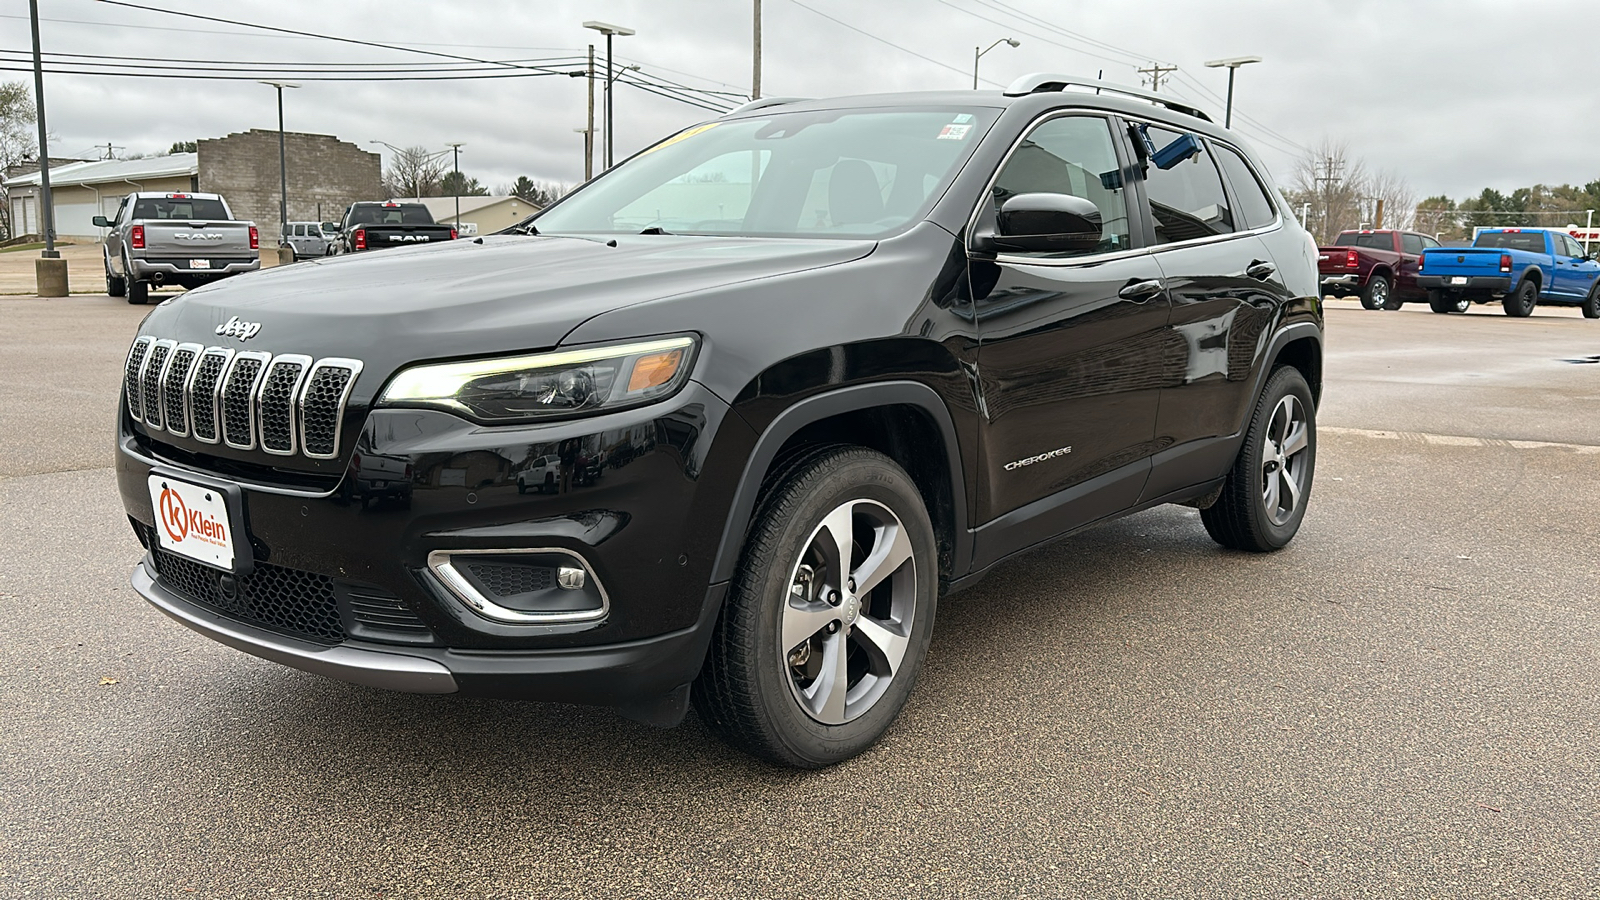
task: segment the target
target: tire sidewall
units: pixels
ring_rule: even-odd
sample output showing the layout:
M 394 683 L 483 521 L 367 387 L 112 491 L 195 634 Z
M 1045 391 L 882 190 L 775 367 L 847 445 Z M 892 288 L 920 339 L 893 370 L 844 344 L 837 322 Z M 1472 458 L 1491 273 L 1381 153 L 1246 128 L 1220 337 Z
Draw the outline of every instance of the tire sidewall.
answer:
M 1274 549 L 1286 546 L 1296 534 L 1308 508 L 1314 484 L 1317 447 L 1316 411 L 1309 387 L 1300 372 L 1291 366 L 1279 367 L 1270 378 L 1258 403 L 1246 441 L 1244 475 L 1249 479 L 1248 492 L 1252 500 L 1249 513 L 1254 530 Z M 1306 414 L 1308 432 L 1304 480 L 1300 500 L 1294 512 L 1286 522 L 1280 525 L 1274 522 L 1265 507 L 1263 461 L 1265 440 L 1274 410 L 1282 398 L 1292 393 L 1299 399 Z
M 1361 302 L 1364 307 L 1370 310 L 1383 310 L 1391 299 L 1392 287 L 1384 276 L 1378 275 L 1371 279 L 1361 296 Z
M 1600 280 L 1597 280 L 1596 284 L 1592 287 L 1581 308 L 1584 318 L 1600 319 Z
M 775 529 L 772 544 L 777 550 L 767 559 L 745 558 L 729 601 L 755 605 L 755 623 L 748 636 L 754 645 L 743 648 L 755 658 L 754 676 L 770 731 L 790 754 L 812 765 L 825 765 L 852 757 L 876 741 L 898 715 L 914 686 L 932 636 L 938 578 L 936 548 L 932 527 L 918 491 L 902 470 L 886 459 L 864 454 L 827 473 L 785 522 L 765 522 L 762 527 Z M 827 725 L 812 719 L 793 697 L 780 640 L 782 607 L 792 572 L 811 535 L 828 513 L 852 498 L 880 502 L 899 517 L 913 545 L 917 592 L 910 644 L 892 683 L 869 711 L 841 725 Z

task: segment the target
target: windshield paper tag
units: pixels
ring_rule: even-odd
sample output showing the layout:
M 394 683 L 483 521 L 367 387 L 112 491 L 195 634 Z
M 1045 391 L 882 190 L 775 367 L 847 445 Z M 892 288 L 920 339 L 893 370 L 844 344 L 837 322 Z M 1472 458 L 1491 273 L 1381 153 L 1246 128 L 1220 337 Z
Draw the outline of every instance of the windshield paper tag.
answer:
M 718 123 L 713 122 L 694 127 L 681 132 L 643 151 L 640 155 L 647 155 L 696 135 L 717 127 Z
M 948 124 L 943 127 L 937 137 L 937 139 L 950 140 L 964 140 L 972 126 L 968 124 Z

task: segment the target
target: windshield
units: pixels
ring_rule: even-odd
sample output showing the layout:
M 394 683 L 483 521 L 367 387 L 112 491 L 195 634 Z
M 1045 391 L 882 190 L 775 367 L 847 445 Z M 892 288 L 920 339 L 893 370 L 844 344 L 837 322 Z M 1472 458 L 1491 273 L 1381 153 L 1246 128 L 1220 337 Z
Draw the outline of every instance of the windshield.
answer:
M 539 233 L 637 233 L 652 228 L 675 234 L 800 237 L 879 237 L 898 230 L 927 212 L 998 114 L 993 108 L 927 108 L 776 112 L 757 118 L 704 124 L 686 130 L 650 148 L 533 219 Z
M 1513 249 L 1541 253 L 1545 250 L 1545 240 L 1543 232 L 1483 232 L 1473 246 L 1485 248 Z
M 147 220 L 161 219 L 174 220 L 229 220 L 228 216 L 221 200 L 202 198 L 141 198 L 136 201 L 132 218 Z

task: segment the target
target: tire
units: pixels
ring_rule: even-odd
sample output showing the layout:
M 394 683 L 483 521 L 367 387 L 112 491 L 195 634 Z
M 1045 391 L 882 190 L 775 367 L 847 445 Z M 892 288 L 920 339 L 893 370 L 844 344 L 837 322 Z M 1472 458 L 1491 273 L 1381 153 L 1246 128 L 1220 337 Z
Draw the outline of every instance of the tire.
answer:
M 866 750 L 885 733 L 907 701 L 924 660 L 933 627 L 938 576 L 935 535 L 919 491 L 905 471 L 888 457 L 862 447 L 820 448 L 796 458 L 770 481 L 750 526 L 740 563 L 714 631 L 707 657 L 691 695 L 705 725 L 731 745 L 779 765 L 813 769 L 841 762 Z M 857 599 L 852 575 L 875 580 Z M 843 549 L 836 535 L 846 530 L 852 535 Z
M 149 283 L 141 280 L 128 280 L 126 287 L 126 298 L 128 303 L 134 305 L 143 305 L 148 303 L 148 293 Z
M 1386 277 L 1381 275 L 1376 275 L 1371 278 L 1366 286 L 1361 292 L 1360 301 L 1363 308 L 1370 310 L 1388 309 L 1392 298 L 1391 290 L 1393 286 Z
M 1443 292 L 1435 289 L 1428 292 L 1428 300 L 1431 311 L 1438 314 L 1447 314 L 1456 310 L 1456 302 Z
M 1583 316 L 1589 319 L 1600 319 L 1600 280 L 1590 291 L 1581 308 Z
M 517 491 L 519 495 L 525 495 L 527 492 L 527 487 L 525 483 L 519 480 L 517 483 Z
M 1519 284 L 1515 291 L 1503 298 L 1502 304 L 1506 316 L 1521 318 L 1531 316 L 1537 302 L 1537 287 L 1531 279 L 1524 279 Z
M 1309 502 L 1314 476 L 1316 449 L 1315 409 L 1310 390 L 1301 372 L 1285 365 L 1272 372 L 1260 396 L 1238 456 L 1215 503 L 1200 513 L 1209 536 L 1227 548 L 1255 552 L 1269 552 L 1284 548 L 1297 533 Z
M 106 290 L 108 295 L 112 297 L 124 297 L 127 292 L 127 281 L 122 277 L 113 275 L 108 268 L 106 272 Z

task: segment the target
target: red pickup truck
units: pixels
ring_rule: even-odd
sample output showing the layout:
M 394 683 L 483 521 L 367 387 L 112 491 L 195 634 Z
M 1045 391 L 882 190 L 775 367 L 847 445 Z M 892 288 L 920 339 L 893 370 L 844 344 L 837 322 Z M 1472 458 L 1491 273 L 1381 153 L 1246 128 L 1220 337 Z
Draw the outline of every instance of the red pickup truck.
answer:
M 1363 307 L 1370 310 L 1399 308 L 1405 302 L 1422 302 L 1427 300 L 1427 292 L 1417 286 L 1416 279 L 1419 260 L 1424 249 L 1442 246 L 1432 237 L 1424 234 L 1393 230 L 1342 231 L 1332 247 L 1319 247 L 1319 268 L 1324 296 L 1358 295 Z

